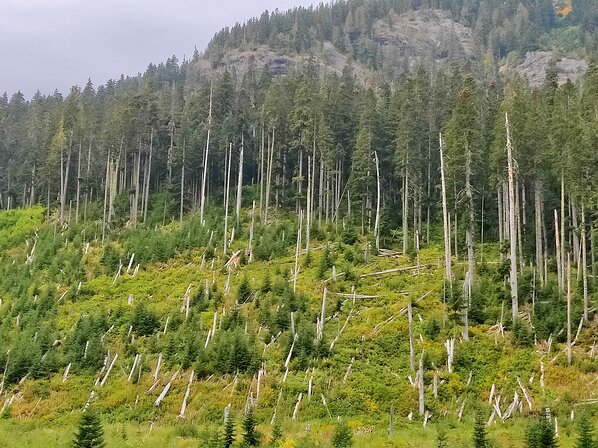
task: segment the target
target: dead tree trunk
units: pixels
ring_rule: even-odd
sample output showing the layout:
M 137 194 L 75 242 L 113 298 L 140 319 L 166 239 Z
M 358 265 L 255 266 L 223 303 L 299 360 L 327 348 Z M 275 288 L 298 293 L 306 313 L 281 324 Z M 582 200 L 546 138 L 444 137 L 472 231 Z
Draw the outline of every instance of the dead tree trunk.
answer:
M 570 366 L 572 359 L 572 346 L 571 323 L 571 261 L 571 256 L 568 252 L 567 257 L 567 296 L 566 294 L 567 300 L 567 361 Z
M 544 287 L 544 256 L 542 234 L 542 208 L 541 204 L 542 200 L 542 183 L 540 179 L 536 177 L 534 188 L 535 229 L 536 260 L 536 264 L 540 279 L 541 286 Z
M 442 196 L 443 218 L 444 237 L 445 257 L 445 278 L 449 286 L 452 285 L 451 245 L 450 238 L 450 226 L 448 214 L 445 172 L 444 159 L 444 143 L 442 138 L 442 134 L 440 134 L 440 158 L 441 178 Z
M 405 163 L 404 175 L 403 190 L 403 204 L 402 209 L 403 217 L 402 215 L 403 239 L 403 254 L 407 253 L 409 247 L 408 228 L 408 203 L 409 193 L 408 195 L 409 187 L 409 175 L 408 160 Z
M 223 249 L 223 253 L 225 256 L 227 252 L 228 232 L 228 215 L 229 201 L 230 179 L 231 164 L 232 154 L 232 143 L 230 143 L 227 161 L 225 168 L 226 170 L 224 190 L 224 207 L 225 211 L 224 220 L 224 226 Z
M 312 172 L 311 167 L 312 155 L 308 154 L 307 175 L 308 176 L 307 183 L 306 211 L 306 224 L 305 245 L 305 249 L 306 253 L 309 253 L 310 243 L 311 218 L 312 204 L 311 190 L 312 186 Z
M 153 144 L 153 140 L 154 130 L 152 127 L 150 136 L 149 159 L 146 165 L 147 169 L 146 169 L 144 193 L 143 223 L 145 223 L 147 219 L 148 204 L 149 200 L 150 184 L 151 170 L 152 166 Z
M 585 204 L 582 200 L 581 211 L 581 232 L 582 270 L 583 292 L 583 314 L 584 322 L 587 323 L 589 322 L 589 300 L 588 293 L 587 258 L 587 242 L 586 229 L 585 208 Z
M 104 244 L 105 236 L 106 232 L 107 218 L 108 194 L 109 188 L 110 164 L 110 149 L 108 153 L 106 165 L 106 169 L 104 191 L 103 219 L 102 224 L 102 245 Z
M 210 137 L 212 122 L 212 88 L 211 86 L 210 93 L 208 123 L 207 137 L 203 160 L 203 169 L 201 185 L 200 208 L 200 222 L 203 227 L 205 224 L 204 218 L 204 214 L 206 199 L 206 183 L 208 171 L 208 161 L 209 153 Z
M 60 203 L 60 221 L 61 225 L 64 224 L 65 219 L 64 216 L 66 200 L 68 188 L 70 165 L 72 150 L 73 131 L 71 131 L 70 135 L 68 153 L 66 162 L 66 166 L 64 160 L 64 152 L 61 147 L 61 180 Z
M 76 196 L 76 202 L 75 219 L 75 223 L 78 223 L 79 214 L 80 196 L 80 192 L 81 170 L 81 158 L 82 146 L 82 142 L 80 141 L 78 154 L 77 169 L 77 173 Z
M 468 324 L 468 312 L 471 299 L 471 293 L 474 282 L 475 266 L 475 250 L 474 243 L 475 221 L 475 213 L 473 195 L 473 189 L 471 184 L 472 168 L 472 154 L 471 150 L 468 146 L 466 149 L 466 162 L 465 185 L 469 211 L 469 221 L 466 230 L 466 239 L 468 258 L 468 272 L 466 276 L 466 285 L 465 289 L 467 293 L 464 295 L 463 310 L 462 309 L 464 329 L 463 327 L 463 335 L 464 339 L 469 339 Z
M 562 292 L 564 290 L 564 286 L 562 282 L 563 276 L 562 253 L 561 241 L 560 240 L 559 221 L 556 208 L 554 211 L 555 229 L 556 256 L 558 282 L 559 292 Z
M 268 150 L 267 176 L 266 183 L 265 202 L 264 213 L 263 224 L 267 224 L 270 193 L 271 187 L 272 169 L 274 152 L 275 136 L 275 130 L 273 127 L 272 132 L 272 136 L 269 149 Z
M 236 207 L 236 219 L 237 227 L 239 227 L 242 202 L 242 197 L 243 175 L 244 153 L 244 137 L 242 134 L 240 153 L 239 157 L 238 178 L 237 184 Z
M 375 162 L 376 164 L 377 186 L 377 195 L 376 214 L 374 230 L 376 248 L 376 252 L 379 253 L 380 249 L 380 217 L 381 195 L 380 173 L 379 166 L 379 159 L 376 151 L 374 151 Z
M 185 142 L 183 142 L 182 155 L 181 177 L 180 190 L 180 219 L 181 223 L 183 221 L 184 207 L 184 193 L 185 171 L 185 153 L 186 147 Z
M 512 305 L 512 311 L 513 321 L 517 320 L 519 315 L 518 308 L 518 300 L 517 257 L 516 253 L 517 249 L 517 242 L 516 238 L 517 233 L 515 215 L 515 192 L 514 171 L 512 153 L 512 144 L 510 128 L 508 118 L 508 114 L 505 114 L 505 123 L 507 138 L 507 152 L 509 203 L 509 228 L 510 250 L 510 282 Z
M 410 365 L 411 373 L 415 375 L 415 350 L 414 343 L 413 324 L 412 309 L 412 305 L 409 301 L 407 309 L 409 328 L 409 341 Z

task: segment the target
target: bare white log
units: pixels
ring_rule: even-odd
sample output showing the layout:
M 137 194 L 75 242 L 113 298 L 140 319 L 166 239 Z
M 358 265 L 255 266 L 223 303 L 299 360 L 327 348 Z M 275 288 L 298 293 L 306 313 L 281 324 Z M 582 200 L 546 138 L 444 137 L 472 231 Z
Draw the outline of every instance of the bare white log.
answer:
M 178 375 L 179 371 L 176 371 L 173 375 L 170 380 L 166 385 L 163 390 L 155 401 L 154 403 L 154 407 L 158 407 L 164 399 L 166 396 L 172 385 L 172 383 L 176 378 Z
M 449 373 L 452 373 L 452 364 L 454 357 L 454 350 L 455 340 L 454 338 L 450 338 L 444 344 L 447 351 L 447 369 Z
M 159 353 L 157 364 L 153 376 L 154 381 L 157 381 L 162 362 L 162 353 Z
M 183 401 L 179 415 L 179 418 L 184 418 L 184 415 L 186 410 L 188 397 L 189 397 L 191 386 L 193 382 L 194 376 L 194 371 L 191 371 L 188 385 L 184 396 Z
M 72 365 L 72 363 L 69 363 L 65 369 L 63 376 L 62 383 L 66 382 L 67 379 Z
M 299 393 L 299 395 L 293 411 L 292 420 L 295 421 L 296 419 L 299 408 L 302 398 L 303 394 L 301 393 Z
M 326 308 L 326 304 L 327 288 L 324 288 L 323 296 L 322 300 L 321 313 L 318 322 L 317 331 L 317 335 L 316 333 L 317 340 L 321 340 L 323 336 L 324 328 L 324 324 Z
M 128 377 L 128 382 L 131 382 L 135 369 L 140 359 L 140 355 L 138 354 L 136 354 L 134 361 L 134 362 L 130 371 L 130 373 Z
M 113 367 L 118 357 L 118 354 L 115 354 L 103 378 L 100 383 L 100 386 L 103 386 L 106 382 Z

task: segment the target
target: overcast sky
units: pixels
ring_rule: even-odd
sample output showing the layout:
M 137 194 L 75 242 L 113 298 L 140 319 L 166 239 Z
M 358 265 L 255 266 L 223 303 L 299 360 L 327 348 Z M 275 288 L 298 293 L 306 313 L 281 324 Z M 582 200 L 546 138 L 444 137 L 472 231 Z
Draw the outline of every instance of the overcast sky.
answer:
M 285 10 L 296 6 L 313 4 L 311 0 L 45 0 L 0 0 L 0 93 L 6 91 L 10 94 L 20 89 L 28 98 L 38 89 L 44 93 L 51 93 L 56 89 L 67 93 L 72 85 L 84 85 L 90 76 L 96 86 L 121 75 L 134 75 L 145 69 L 150 62 L 158 63 L 175 54 L 180 60 L 186 55 L 189 59 L 196 45 L 201 52 L 215 33 L 222 28 L 261 14 L 265 10 Z

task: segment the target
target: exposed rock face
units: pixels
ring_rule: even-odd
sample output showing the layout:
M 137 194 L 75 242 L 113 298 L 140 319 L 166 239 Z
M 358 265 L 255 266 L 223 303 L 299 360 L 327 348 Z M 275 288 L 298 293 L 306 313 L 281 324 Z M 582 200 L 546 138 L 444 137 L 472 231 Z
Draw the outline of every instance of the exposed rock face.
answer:
M 526 53 L 526 60 L 513 69 L 518 73 L 527 79 L 530 85 L 534 87 L 540 87 L 544 84 L 546 76 L 546 72 L 552 62 L 556 60 L 556 66 L 559 84 L 563 84 L 569 80 L 575 83 L 584 75 L 588 68 L 586 60 L 563 57 L 565 58 L 557 58 L 553 52 L 545 51 L 535 51 Z
M 407 14 L 399 15 L 391 12 L 385 19 L 377 21 L 374 28 L 374 39 L 382 45 L 393 47 L 402 56 L 423 57 L 421 56 L 431 57 L 437 60 L 449 58 L 473 57 L 472 30 L 468 27 L 453 20 L 449 12 L 440 10 L 419 10 Z

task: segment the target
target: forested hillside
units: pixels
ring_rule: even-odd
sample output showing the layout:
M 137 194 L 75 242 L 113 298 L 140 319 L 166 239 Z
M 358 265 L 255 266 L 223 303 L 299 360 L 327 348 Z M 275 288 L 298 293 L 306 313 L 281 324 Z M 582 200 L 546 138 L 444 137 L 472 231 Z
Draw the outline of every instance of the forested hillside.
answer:
M 174 57 L 137 75 L 52 95 L 0 96 L 0 445 L 59 447 L 84 407 L 95 408 L 104 423 L 109 446 L 227 446 L 235 439 L 254 446 L 256 423 L 264 444 L 287 446 L 485 446 L 485 432 L 496 446 L 548 447 L 557 436 L 561 447 L 572 447 L 588 422 L 596 421 L 598 362 L 596 309 L 598 176 L 598 65 L 591 56 L 597 50 L 598 7 L 591 1 L 356 0 L 268 14 L 218 33 L 205 52 L 181 63 Z M 532 83 L 512 70 L 532 51 L 549 52 L 551 61 L 541 83 Z M 556 61 L 564 55 L 587 60 L 587 70 L 568 81 Z

